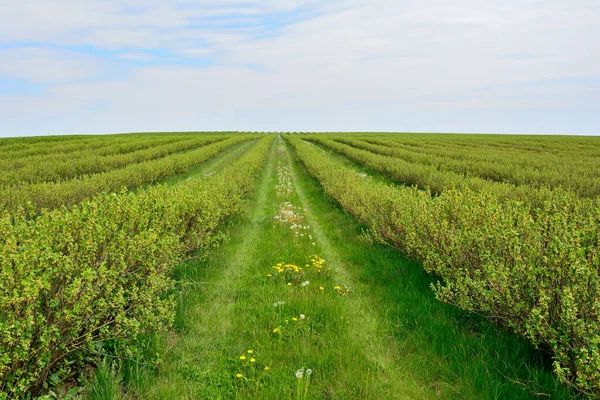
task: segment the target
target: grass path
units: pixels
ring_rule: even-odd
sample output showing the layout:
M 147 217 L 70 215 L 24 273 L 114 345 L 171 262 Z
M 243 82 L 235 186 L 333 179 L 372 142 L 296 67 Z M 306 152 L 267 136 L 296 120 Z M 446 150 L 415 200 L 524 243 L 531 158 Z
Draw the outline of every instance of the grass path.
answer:
M 370 393 L 372 398 L 422 398 L 429 397 L 432 393 L 428 388 L 419 385 L 400 365 L 402 361 L 401 349 L 390 341 L 385 329 L 370 299 L 368 288 L 356 281 L 346 269 L 347 262 L 327 235 L 335 231 L 321 225 L 320 220 L 325 214 L 324 210 L 318 210 L 315 203 L 323 202 L 323 196 L 309 198 L 305 190 L 306 182 L 302 185 L 298 166 L 291 155 L 288 146 L 284 146 L 288 167 L 292 173 L 292 182 L 301 206 L 305 211 L 306 222 L 310 224 L 323 255 L 335 267 L 332 274 L 335 281 L 343 283 L 353 291 L 348 297 L 344 319 L 348 319 L 351 329 L 350 334 L 356 347 L 360 349 L 373 367 L 374 379 L 370 385 L 380 386 L 378 391 Z M 360 247 L 365 247 L 363 243 L 354 243 Z M 368 389 L 363 394 L 368 395 Z M 367 373 L 371 370 L 367 366 Z
M 185 173 L 171 176 L 160 181 L 160 183 L 172 185 L 177 184 L 187 179 L 198 177 L 207 174 L 217 173 L 226 166 L 242 156 L 246 152 L 252 148 L 258 141 L 258 139 L 254 139 L 235 144 L 225 149 L 214 156 L 195 166 Z
M 156 384 L 149 391 L 146 396 L 157 398 L 200 398 L 199 393 L 206 384 L 204 380 L 214 368 L 218 368 L 219 358 L 228 345 L 228 332 L 232 329 L 233 309 L 238 294 L 237 289 L 241 283 L 241 278 L 250 262 L 260 224 L 266 217 L 266 199 L 273 172 L 273 148 L 268 159 L 265 171 L 259 184 L 256 198 L 249 208 L 250 212 L 232 221 L 236 228 L 232 233 L 230 241 L 217 251 L 210 254 L 206 260 L 184 262 L 175 273 L 177 280 L 191 283 L 180 300 L 176 318 L 176 327 L 183 333 L 176 338 Z
M 171 338 L 168 351 L 157 377 L 133 397 L 167 399 L 441 399 L 534 398 L 536 390 L 553 388 L 553 378 L 519 340 L 502 333 L 485 321 L 474 319 L 436 300 L 427 288 L 431 279 L 417 265 L 404 259 L 392 249 L 370 243 L 369 235 L 361 232 L 361 226 L 325 198 L 322 190 L 295 159 L 290 148 L 279 138 L 272 149 L 255 197 L 246 214 L 229 223 L 230 240 L 203 260 L 187 261 L 176 270 L 177 280 L 188 283 L 180 300 L 176 323 L 179 333 Z M 552 398 L 562 398 L 558 389 Z
M 298 398 L 423 398 L 424 389 L 404 380 L 395 365 L 398 354 L 385 343 L 385 335 L 378 331 L 377 321 L 370 317 L 372 311 L 364 307 L 365 301 L 351 292 L 347 295 L 344 290 L 353 286 L 348 274 L 334 264 L 339 257 L 320 228 L 317 217 L 309 213 L 307 199 L 298 188 L 291 159 L 280 139 L 270 156 L 258 190 L 257 197 L 248 214 L 237 222 L 230 241 L 204 261 L 184 263 L 177 272 L 178 279 L 193 282 L 181 303 L 188 307 L 179 311 L 178 324 L 183 333 L 176 338 L 157 379 L 143 396 L 153 398 L 260 398 L 275 399 Z M 305 367 L 303 379 L 297 379 L 296 372 Z

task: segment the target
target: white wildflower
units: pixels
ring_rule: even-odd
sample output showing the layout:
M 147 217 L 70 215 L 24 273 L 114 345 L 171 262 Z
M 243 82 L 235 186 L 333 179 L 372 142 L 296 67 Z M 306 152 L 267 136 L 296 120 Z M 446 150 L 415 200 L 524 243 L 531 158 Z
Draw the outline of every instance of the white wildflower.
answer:
M 296 375 L 296 376 L 298 379 L 302 379 L 303 377 L 304 372 L 304 368 L 297 370 Z
M 305 315 L 304 314 L 300 314 L 300 316 L 299 316 L 301 320 L 305 319 Z M 309 370 L 310 371 L 309 369 L 307 372 L 307 374 Z
M 306 371 L 306 375 L 309 376 L 312 374 L 312 370 L 311 369 L 307 369 Z

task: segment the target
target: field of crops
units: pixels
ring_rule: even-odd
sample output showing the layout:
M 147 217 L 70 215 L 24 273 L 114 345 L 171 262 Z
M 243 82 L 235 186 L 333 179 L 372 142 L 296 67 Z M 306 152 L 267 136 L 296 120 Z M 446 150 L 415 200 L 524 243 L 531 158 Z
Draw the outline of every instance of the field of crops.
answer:
M 600 138 L 588 137 L 359 133 L 224 133 L 166 133 L 0 139 L 0 399 L 25 398 L 263 398 L 267 399 L 358 398 L 526 399 L 547 396 L 563 399 L 600 397 Z

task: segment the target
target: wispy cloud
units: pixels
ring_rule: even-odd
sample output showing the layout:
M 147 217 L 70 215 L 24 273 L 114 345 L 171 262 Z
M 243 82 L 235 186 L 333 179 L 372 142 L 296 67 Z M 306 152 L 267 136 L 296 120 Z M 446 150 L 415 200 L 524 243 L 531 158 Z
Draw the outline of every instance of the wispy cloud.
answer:
M 149 61 L 153 59 L 153 57 L 146 53 L 138 51 L 139 52 L 132 52 L 134 51 L 130 52 L 119 53 L 117 57 L 124 59 L 139 61 Z
M 10 90 L 0 87 L 2 134 L 181 129 L 324 130 L 381 130 L 546 131 L 599 133 L 600 105 L 590 103 L 600 91 L 595 79 L 600 76 L 600 7 L 596 0 L 519 0 L 498 1 L 486 0 L 377 0 L 341 0 L 331 1 L 297 0 L 151 1 L 131 0 L 74 2 L 65 0 L 53 3 L 35 0 L 24 3 L 6 1 L 0 14 L 0 83 L 10 78 Z M 569 118 L 577 109 L 592 110 L 582 118 Z M 527 84 L 533 81 L 546 82 L 533 88 Z
M 42 46 L 21 47 L 0 49 L 0 75 L 9 78 L 14 78 L 36 83 L 61 82 L 71 82 L 89 78 L 97 74 L 102 67 L 103 62 L 95 57 L 77 52 L 60 50 Z

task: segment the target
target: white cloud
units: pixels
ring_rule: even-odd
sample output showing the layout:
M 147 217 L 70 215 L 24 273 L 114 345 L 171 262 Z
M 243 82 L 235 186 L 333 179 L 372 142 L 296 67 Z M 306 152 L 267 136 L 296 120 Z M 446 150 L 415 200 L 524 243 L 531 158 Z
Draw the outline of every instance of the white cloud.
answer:
M 411 7 L 401 6 L 409 2 L 389 2 L 375 6 L 367 5 L 299 23 L 285 30 L 276 37 L 237 45 L 230 53 L 232 61 L 264 64 L 273 70 L 323 74 L 327 71 L 335 71 L 341 80 L 354 81 L 367 79 L 375 85 L 396 86 L 400 89 L 414 88 L 423 93 L 470 88 L 481 85 L 596 74 L 600 73 L 600 42 L 593 37 L 600 37 L 600 12 L 583 13 L 572 10 L 580 19 L 577 26 L 561 25 L 569 6 L 560 7 L 558 2 L 545 2 L 545 21 L 530 11 L 540 5 L 535 2 L 518 2 L 509 8 L 506 2 L 479 1 L 462 1 L 460 7 L 436 6 L 449 2 L 430 0 L 417 2 Z M 547 57 L 525 61 L 499 60 L 498 53 L 519 52 L 529 54 L 546 53 Z
M 212 50 L 208 48 L 191 48 L 187 49 L 178 50 L 176 53 L 185 57 L 201 58 L 205 58 L 213 54 L 213 50 Z
M 132 60 L 139 61 L 148 61 L 153 59 L 154 58 L 145 53 L 141 52 L 127 52 L 118 54 L 119 58 Z
M 0 49 L 0 76 L 25 80 L 37 83 L 62 82 L 75 81 L 93 76 L 98 73 L 101 69 L 102 62 L 92 57 L 75 52 L 70 51 L 58 50 L 47 47 L 23 47 L 17 48 Z
M 314 0 L 250 0 L 246 1 L 232 0 L 179 1 L 155 0 L 151 1 L 129 0 L 106 1 L 102 0 L 61 0 L 54 2 L 43 0 L 29 0 L 25 2 L 16 2 L 9 0 L 0 0 L 0 24 L 3 28 L 0 32 L 0 43 L 19 41 L 49 42 L 64 45 L 90 44 L 102 46 L 108 45 L 112 47 L 138 45 L 144 43 L 137 38 L 143 38 L 151 42 L 144 47 L 163 44 L 160 38 L 168 29 L 181 30 L 204 23 L 207 18 L 219 16 L 238 16 L 249 15 L 258 16 L 272 13 L 289 12 L 301 7 L 312 6 L 315 10 L 332 8 Z M 118 35 L 123 35 L 122 43 L 118 41 Z M 340 1 L 329 2 L 334 4 Z
M 568 110 L 586 88 L 557 89 L 553 84 L 532 88 L 518 87 L 524 82 L 600 75 L 600 4 L 594 0 L 519 0 L 496 1 L 488 0 L 358 0 L 327 2 L 270 0 L 177 2 L 157 1 L 103 1 L 47 3 L 37 0 L 24 3 L 6 3 L 0 16 L 0 41 L 27 40 L 125 50 L 116 57 L 138 60 L 155 60 L 149 49 L 165 51 L 174 64 L 193 65 L 194 59 L 210 57 L 213 62 L 209 68 L 158 65 L 128 70 L 118 78 L 92 83 L 70 81 L 92 75 L 95 61 L 69 53 L 48 55 L 48 71 L 40 71 L 46 63 L 40 54 L 34 67 L 21 67 L 36 55 L 25 49 L 22 57 L 0 52 L 0 60 L 14 60 L 6 67 L 0 66 L 0 74 L 12 74 L 32 80 L 61 82 L 39 96 L 5 99 L 0 114 L 16 117 L 21 114 L 51 115 L 49 110 L 75 122 L 74 113 L 96 131 L 166 129 L 186 129 L 209 127 L 213 129 L 386 129 L 390 130 L 442 128 L 458 130 L 483 130 L 489 117 L 489 126 L 515 130 L 505 113 L 543 108 Z M 297 22 L 287 25 L 272 18 L 265 20 L 265 26 L 253 27 L 257 20 L 268 14 L 301 10 L 303 16 L 285 14 Z M 245 26 L 239 16 L 250 16 L 252 24 Z M 208 17 L 224 17 L 211 24 Z M 55 129 L 69 129 L 66 121 Z M 586 126 L 598 125 L 598 116 Z

